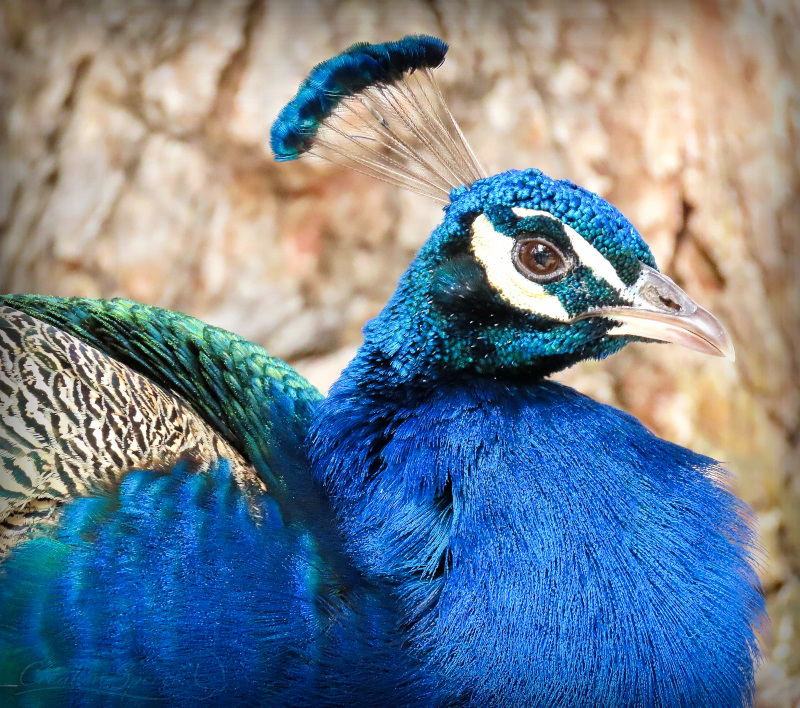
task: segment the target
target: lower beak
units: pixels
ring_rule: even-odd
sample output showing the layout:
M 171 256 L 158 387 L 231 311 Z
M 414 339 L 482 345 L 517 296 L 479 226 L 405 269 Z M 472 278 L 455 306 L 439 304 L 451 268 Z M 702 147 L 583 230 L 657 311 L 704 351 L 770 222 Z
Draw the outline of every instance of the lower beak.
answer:
M 729 334 L 719 320 L 688 297 L 670 278 L 643 264 L 640 276 L 631 288 L 633 305 L 601 308 L 577 316 L 576 321 L 598 316 L 619 323 L 606 333 L 610 336 L 634 336 L 656 341 L 675 343 L 708 354 L 725 357 L 731 361 L 735 360 L 734 348 Z

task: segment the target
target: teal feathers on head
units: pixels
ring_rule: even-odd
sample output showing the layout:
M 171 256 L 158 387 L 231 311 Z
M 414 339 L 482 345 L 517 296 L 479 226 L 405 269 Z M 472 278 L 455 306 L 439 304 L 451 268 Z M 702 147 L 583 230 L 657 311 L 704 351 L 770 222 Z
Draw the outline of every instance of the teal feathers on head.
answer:
M 733 357 L 732 344 L 722 325 L 658 270 L 648 247 L 634 227 L 606 200 L 568 181 L 553 180 L 536 170 L 512 171 L 487 177 L 449 110 L 431 72 L 443 62 L 448 46 L 436 38 L 420 35 L 378 45 L 360 43 L 314 68 L 272 127 L 271 144 L 277 160 L 290 160 L 309 153 L 427 196 L 446 205 L 444 219 L 407 272 L 389 306 L 365 329 L 365 347 L 392 363 L 401 376 L 433 377 L 467 371 L 486 374 L 545 375 L 583 359 L 605 357 L 632 340 L 672 341 L 708 353 Z

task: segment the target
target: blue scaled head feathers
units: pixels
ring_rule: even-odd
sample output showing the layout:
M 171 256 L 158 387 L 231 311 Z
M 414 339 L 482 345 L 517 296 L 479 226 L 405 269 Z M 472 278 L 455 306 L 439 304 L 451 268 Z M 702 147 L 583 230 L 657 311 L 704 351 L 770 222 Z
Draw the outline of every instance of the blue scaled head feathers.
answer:
M 358 44 L 314 68 L 272 127 L 271 144 L 277 160 L 291 160 L 308 153 L 341 164 L 445 203 L 445 217 L 404 276 L 388 307 L 365 328 L 364 358 L 383 361 L 401 379 L 477 373 L 497 375 L 546 375 L 582 359 L 606 357 L 634 339 L 674 342 L 708 353 L 733 357 L 731 340 L 718 320 L 693 302 L 672 280 L 658 272 L 649 248 L 631 224 L 608 201 L 570 182 L 552 180 L 537 170 L 511 171 L 488 177 L 446 105 L 432 71 L 442 63 L 448 46 L 439 39 L 418 35 L 383 44 Z

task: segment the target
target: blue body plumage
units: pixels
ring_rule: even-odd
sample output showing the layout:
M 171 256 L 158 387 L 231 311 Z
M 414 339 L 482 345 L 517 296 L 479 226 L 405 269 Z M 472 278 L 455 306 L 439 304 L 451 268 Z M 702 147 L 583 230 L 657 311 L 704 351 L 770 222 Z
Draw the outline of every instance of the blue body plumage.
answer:
M 750 557 L 755 539 L 743 504 L 719 481 L 722 474 L 714 461 L 655 437 L 630 416 L 559 385 L 470 378 L 409 394 L 404 401 L 386 392 L 380 368 L 365 392 L 371 366 L 357 358 L 321 405 L 311 444 L 313 467 L 330 492 L 352 554 L 363 571 L 395 583 L 409 627 L 408 640 L 440 685 L 444 704 L 568 707 L 635 706 L 728 708 L 746 703 L 743 687 L 753 681 L 753 657 L 758 647 L 753 629 L 764 609 Z
M 423 681 L 408 682 L 416 666 L 401 644 L 394 601 L 385 590 L 365 587 L 357 578 L 349 578 L 347 603 L 337 596 L 342 581 L 306 525 L 286 523 L 273 499 L 264 496 L 253 509 L 238 493 L 225 462 L 200 475 L 191 463 L 183 463 L 167 475 L 149 470 L 129 474 L 116 493 L 74 501 L 57 528 L 24 544 L 6 561 L 0 593 L 0 683 L 16 687 L 11 697 L 17 706 L 63 705 L 102 706 L 151 701 L 173 705 L 249 705 L 294 706 L 351 704 L 352 695 L 360 695 L 364 704 L 419 705 L 420 698 L 430 696 Z
M 386 308 L 365 327 L 363 344 L 326 399 L 288 366 L 248 341 L 185 316 L 127 302 L 8 296 L 0 300 L 0 455 L 5 467 L 0 482 L 0 680 L 15 706 L 103 705 L 155 700 L 174 705 L 363 706 L 593 708 L 738 708 L 752 706 L 764 601 L 753 565 L 756 545 L 750 512 L 731 492 L 717 462 L 655 437 L 633 418 L 544 378 L 583 359 L 607 357 L 633 341 L 668 341 L 732 359 L 734 350 L 722 325 L 658 270 L 650 250 L 630 222 L 598 195 L 530 169 L 486 177 L 450 115 L 430 74 L 448 49 L 439 39 L 418 36 L 380 45 L 358 44 L 315 68 L 273 126 L 272 147 L 279 161 L 318 151 L 445 203 L 443 220 L 411 264 Z
M 524 385 L 476 380 L 397 400 L 380 387 L 366 397 L 358 359 L 324 402 L 310 439 L 313 469 L 330 492 L 357 569 L 382 583 L 352 584 L 346 602 L 335 601 L 337 577 L 302 526 L 286 526 L 275 503 L 265 498 L 257 522 L 235 490 L 224 466 L 200 477 L 184 466 L 166 476 L 146 471 L 127 476 L 117 496 L 74 501 L 57 531 L 26 543 L 9 559 L 0 593 L 2 635 L 18 647 L 3 668 L 4 680 L 21 680 L 20 705 L 39 705 L 42 690 L 56 691 L 83 705 L 108 705 L 149 698 L 186 706 L 205 699 L 217 705 L 370 705 L 635 706 L 728 708 L 745 702 L 741 687 L 753 679 L 754 626 L 764 608 L 747 552 L 754 542 L 744 506 L 721 484 L 715 462 L 655 437 L 631 417 L 556 384 Z

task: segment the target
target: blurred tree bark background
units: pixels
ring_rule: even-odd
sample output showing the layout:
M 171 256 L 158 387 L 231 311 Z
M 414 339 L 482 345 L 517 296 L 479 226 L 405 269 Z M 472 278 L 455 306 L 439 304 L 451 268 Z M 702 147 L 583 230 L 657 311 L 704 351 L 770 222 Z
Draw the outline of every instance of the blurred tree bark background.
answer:
M 608 362 L 582 364 L 559 378 L 599 399 L 629 410 L 662 436 L 725 461 L 738 492 L 756 509 L 766 554 L 761 569 L 773 624 L 759 681 L 759 706 L 800 706 L 800 404 L 798 261 L 800 247 L 800 1 L 742 0 L 728 2 L 502 1 L 415 0 L 378 4 L 357 0 L 106 0 L 0 0 L 0 103 L 0 291 L 98 297 L 120 296 L 187 312 L 259 342 L 326 388 L 358 345 L 361 326 L 383 306 L 396 280 L 440 217 L 435 205 L 327 164 L 274 164 L 266 142 L 270 124 L 311 66 L 358 40 L 381 41 L 416 32 L 436 33 L 452 45 L 439 77 L 452 109 L 490 171 L 533 166 L 598 192 L 624 211 L 650 243 L 662 269 L 729 325 L 738 351 L 735 365 L 671 347 L 634 345 Z

